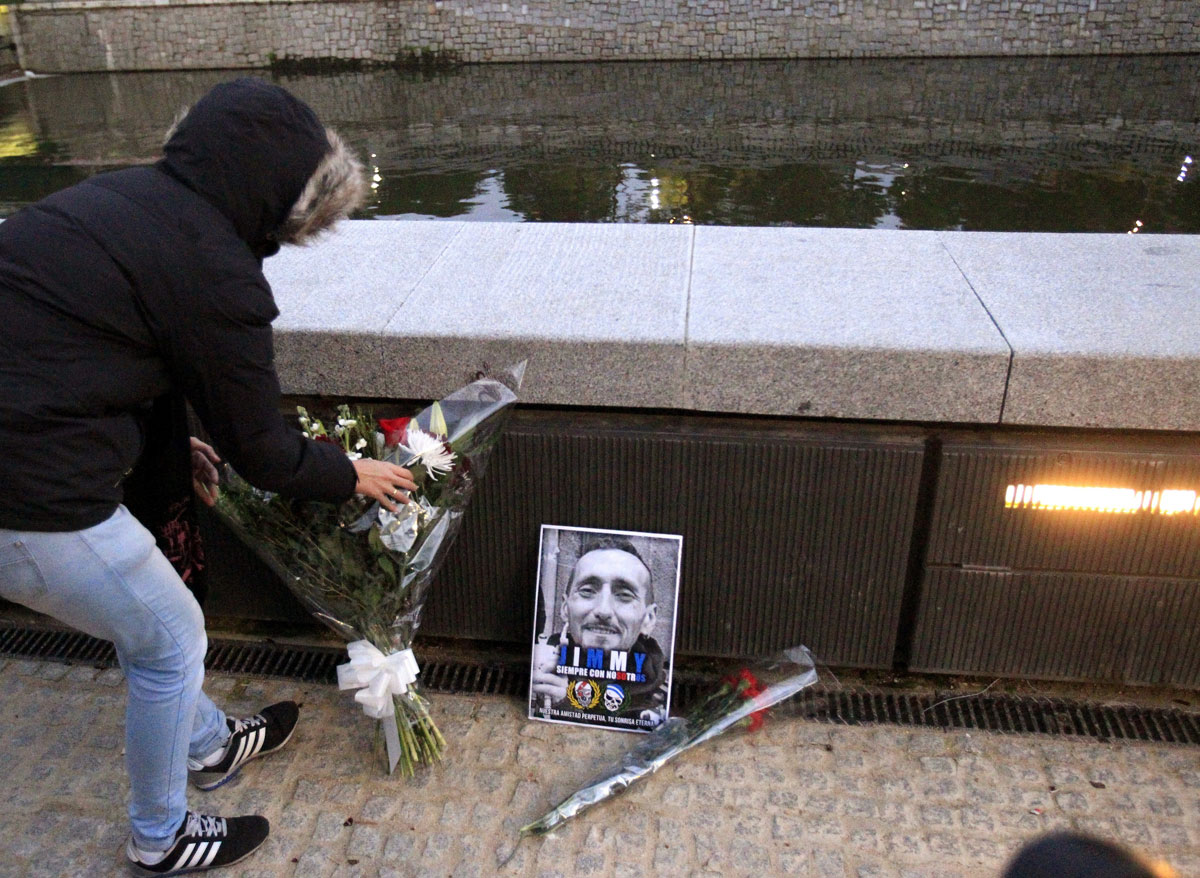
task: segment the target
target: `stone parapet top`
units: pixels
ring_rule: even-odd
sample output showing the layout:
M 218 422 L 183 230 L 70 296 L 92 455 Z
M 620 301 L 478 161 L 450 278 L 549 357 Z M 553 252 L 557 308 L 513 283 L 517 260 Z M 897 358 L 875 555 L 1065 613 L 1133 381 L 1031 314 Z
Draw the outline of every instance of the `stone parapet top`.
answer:
M 1200 431 L 1200 237 L 946 232 L 797 228 L 739 228 L 674 225 L 349 221 L 313 247 L 288 248 L 265 264 L 282 314 L 276 322 L 277 365 L 287 393 L 425 399 L 448 393 L 478 369 L 530 358 L 523 398 L 529 403 L 896 421 Z

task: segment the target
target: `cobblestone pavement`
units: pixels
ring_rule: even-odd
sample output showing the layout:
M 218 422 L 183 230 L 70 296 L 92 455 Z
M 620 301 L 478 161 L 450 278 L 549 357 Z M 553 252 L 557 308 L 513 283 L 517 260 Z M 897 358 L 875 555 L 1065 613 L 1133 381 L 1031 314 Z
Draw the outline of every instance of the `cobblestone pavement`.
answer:
M 410 780 L 383 775 L 372 722 L 334 687 L 213 674 L 206 688 L 233 715 L 249 714 L 274 699 L 302 700 L 302 723 L 287 750 L 247 766 L 235 781 L 208 794 L 191 790 L 190 806 L 211 813 L 264 813 L 272 822 L 272 837 L 256 855 L 220 874 L 243 878 L 392 876 L 729 876 L 798 875 L 837 878 L 973 878 L 997 875 L 1010 853 L 1026 839 L 1051 828 L 1072 827 L 1117 839 L 1172 863 L 1184 877 L 1200 875 L 1200 750 L 1186 747 L 877 727 L 840 727 L 779 718 L 756 736 L 731 734 L 681 757 L 648 782 L 545 839 L 516 840 L 516 829 L 588 778 L 601 761 L 633 743 L 633 736 L 525 721 L 521 702 L 499 697 L 434 696 L 434 712 L 451 745 L 445 763 Z M 8 778 L 0 805 L 3 838 L 0 876 L 100 876 L 124 873 L 117 857 L 125 836 L 122 736 L 124 689 L 120 671 L 0 659 L 0 759 Z

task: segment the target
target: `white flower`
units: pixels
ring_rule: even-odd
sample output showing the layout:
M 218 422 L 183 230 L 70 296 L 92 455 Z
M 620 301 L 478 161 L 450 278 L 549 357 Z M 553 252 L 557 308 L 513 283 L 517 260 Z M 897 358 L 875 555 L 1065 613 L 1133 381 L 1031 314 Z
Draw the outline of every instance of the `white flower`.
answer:
M 449 472 L 456 456 L 454 452 L 447 449 L 443 441 L 410 423 L 405 436 L 404 446 L 413 455 L 408 464 L 419 463 L 425 466 L 427 472 L 434 478 L 441 473 Z
M 342 427 L 348 427 L 357 426 L 358 422 L 356 419 L 346 418 L 340 418 L 337 420 L 337 424 Z
M 360 438 L 355 445 L 355 450 L 360 451 L 367 446 L 367 440 L 364 438 Z
M 357 452 L 347 452 L 347 457 L 352 461 L 361 459 L 362 455 Z

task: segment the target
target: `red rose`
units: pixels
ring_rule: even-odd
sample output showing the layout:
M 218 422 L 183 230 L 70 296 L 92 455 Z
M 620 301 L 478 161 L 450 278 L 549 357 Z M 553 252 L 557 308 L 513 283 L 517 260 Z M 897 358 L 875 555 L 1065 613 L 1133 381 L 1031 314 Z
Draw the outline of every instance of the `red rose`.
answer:
M 400 444 L 404 438 L 411 418 L 407 417 L 403 418 L 380 419 L 378 423 L 384 435 L 384 441 L 386 446 L 394 446 Z
M 754 698 L 761 694 L 764 690 L 763 686 L 754 675 L 744 668 L 739 676 L 745 685 L 742 691 L 743 696 L 747 698 Z
M 754 732 L 761 728 L 765 721 L 765 709 L 750 713 L 750 723 L 747 730 L 749 732 Z
M 760 681 L 750 672 L 743 668 L 735 682 L 740 695 L 747 700 L 752 700 L 763 694 L 765 690 Z M 766 708 L 750 713 L 748 731 L 753 732 L 761 728 L 765 720 Z

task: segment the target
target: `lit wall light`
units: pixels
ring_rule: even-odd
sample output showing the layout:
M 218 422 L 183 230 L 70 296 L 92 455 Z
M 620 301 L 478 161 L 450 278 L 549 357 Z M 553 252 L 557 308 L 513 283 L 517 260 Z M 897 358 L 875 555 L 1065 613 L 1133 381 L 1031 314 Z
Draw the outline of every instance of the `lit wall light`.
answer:
M 1174 489 L 1158 491 L 1143 491 L 1121 488 L 1040 484 L 1033 485 L 1009 484 L 1005 493 L 1005 508 L 1047 510 L 1077 510 L 1110 513 L 1127 513 L 1144 512 L 1168 515 L 1185 514 L 1200 515 L 1200 500 L 1195 490 Z

